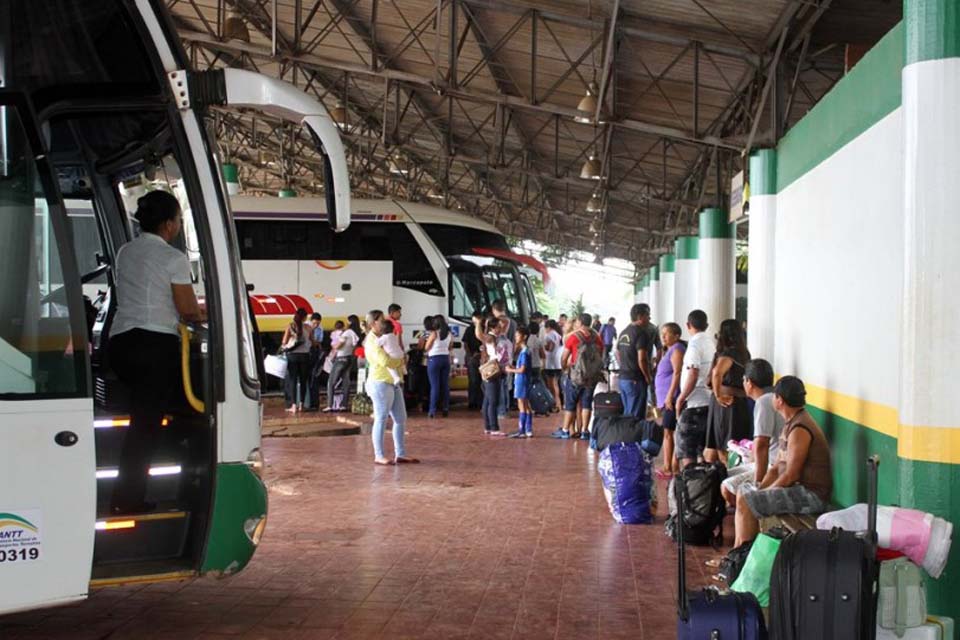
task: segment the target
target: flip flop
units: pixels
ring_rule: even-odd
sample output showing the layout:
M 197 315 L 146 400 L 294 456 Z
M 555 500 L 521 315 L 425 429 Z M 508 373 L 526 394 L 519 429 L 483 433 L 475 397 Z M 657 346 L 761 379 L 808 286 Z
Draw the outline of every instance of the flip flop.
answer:
M 661 469 L 655 470 L 655 476 L 659 479 L 664 479 L 664 480 L 672 478 L 674 474 L 670 472 L 664 471 Z
M 374 460 L 374 464 L 376 465 L 387 466 L 392 466 L 396 463 L 395 462 L 391 460 Z
M 416 458 L 404 457 L 397 457 L 395 460 L 396 464 L 419 464 L 420 460 Z

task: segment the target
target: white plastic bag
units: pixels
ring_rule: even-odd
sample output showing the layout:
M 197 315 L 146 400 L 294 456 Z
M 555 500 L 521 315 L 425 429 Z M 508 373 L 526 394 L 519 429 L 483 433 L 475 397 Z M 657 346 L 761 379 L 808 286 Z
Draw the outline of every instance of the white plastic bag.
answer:
M 264 367 L 267 374 L 283 379 L 285 379 L 288 366 L 287 357 L 275 355 L 267 355 L 264 360 Z

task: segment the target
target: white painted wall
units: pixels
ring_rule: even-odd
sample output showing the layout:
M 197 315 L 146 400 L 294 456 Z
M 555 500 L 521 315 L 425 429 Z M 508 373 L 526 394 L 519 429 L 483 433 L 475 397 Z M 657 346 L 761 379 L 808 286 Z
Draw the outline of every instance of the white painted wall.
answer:
M 807 382 L 865 400 L 896 407 L 899 388 L 900 319 L 903 252 L 903 142 L 902 109 L 897 109 L 778 194 L 776 220 L 775 322 L 776 326 L 774 367 L 778 374 L 796 374 Z

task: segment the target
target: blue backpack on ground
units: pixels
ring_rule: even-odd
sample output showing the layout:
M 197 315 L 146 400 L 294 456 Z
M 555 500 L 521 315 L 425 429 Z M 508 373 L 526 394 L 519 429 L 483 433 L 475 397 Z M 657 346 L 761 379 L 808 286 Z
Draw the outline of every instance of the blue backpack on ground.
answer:
M 652 482 L 651 465 L 639 443 L 616 443 L 607 447 L 601 452 L 598 467 L 610 511 L 616 521 L 622 524 L 647 524 L 653 521 L 650 505 L 650 498 Z

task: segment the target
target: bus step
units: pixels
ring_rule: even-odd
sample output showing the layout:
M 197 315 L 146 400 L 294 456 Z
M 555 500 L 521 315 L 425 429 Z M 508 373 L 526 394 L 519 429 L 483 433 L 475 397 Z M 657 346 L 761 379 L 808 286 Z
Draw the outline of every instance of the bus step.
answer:
M 183 556 L 190 525 L 190 513 L 185 511 L 163 511 L 154 513 L 98 518 L 95 525 L 94 564 L 147 561 L 178 558 Z

